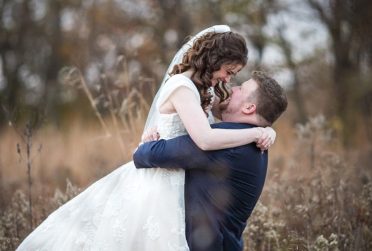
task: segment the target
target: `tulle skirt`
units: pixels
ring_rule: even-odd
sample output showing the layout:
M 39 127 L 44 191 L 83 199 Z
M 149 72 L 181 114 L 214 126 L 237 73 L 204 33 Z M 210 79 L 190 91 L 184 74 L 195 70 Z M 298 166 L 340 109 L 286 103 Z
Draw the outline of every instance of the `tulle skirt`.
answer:
M 144 251 L 163 251 L 188 250 L 185 234 L 184 179 L 184 170 L 172 170 L 156 168 L 152 169 L 136 169 L 133 162 L 129 162 L 93 184 L 77 196 L 56 210 L 29 235 L 16 250 L 44 250 L 65 250 L 106 250 L 113 251 L 117 250 Z

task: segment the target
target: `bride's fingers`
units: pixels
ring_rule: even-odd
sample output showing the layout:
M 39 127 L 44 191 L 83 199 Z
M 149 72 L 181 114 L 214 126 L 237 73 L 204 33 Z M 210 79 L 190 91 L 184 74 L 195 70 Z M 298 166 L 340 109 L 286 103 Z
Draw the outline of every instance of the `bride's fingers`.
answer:
M 262 145 L 259 147 L 262 153 L 268 149 Z
M 268 135 L 263 135 L 258 139 L 257 144 L 260 144 L 261 145 L 265 140 L 267 136 Z
M 259 142 L 258 140 L 259 144 L 263 145 L 270 139 L 269 135 L 265 134 L 259 139 Z
M 270 138 L 266 138 L 262 143 L 263 146 L 266 147 L 270 146 L 271 144 L 271 139 Z
M 267 150 L 271 147 L 272 143 L 272 141 L 269 137 L 268 139 L 265 139 L 262 143 L 258 144 L 257 143 L 257 147 L 261 149 L 262 150 Z
M 274 142 L 273 135 L 265 132 L 258 140 L 255 145 L 263 151 L 268 150 L 268 149 L 273 143 Z
M 267 149 L 264 145 L 260 144 L 256 144 L 256 147 L 260 149 L 262 151 L 268 150 Z

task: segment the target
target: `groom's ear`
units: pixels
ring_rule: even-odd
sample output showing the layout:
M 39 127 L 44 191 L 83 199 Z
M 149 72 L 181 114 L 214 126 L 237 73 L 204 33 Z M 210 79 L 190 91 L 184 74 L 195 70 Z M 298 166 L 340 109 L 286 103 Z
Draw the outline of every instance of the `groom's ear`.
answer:
M 256 112 L 256 108 L 257 108 L 255 104 L 253 103 L 245 103 L 243 106 L 242 110 L 244 114 L 249 115 L 254 114 Z

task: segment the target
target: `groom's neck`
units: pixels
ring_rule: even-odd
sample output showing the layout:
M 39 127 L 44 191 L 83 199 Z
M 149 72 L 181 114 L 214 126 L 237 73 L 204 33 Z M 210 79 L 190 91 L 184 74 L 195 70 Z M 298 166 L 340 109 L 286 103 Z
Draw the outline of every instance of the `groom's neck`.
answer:
M 226 122 L 239 123 L 243 123 L 250 124 L 263 127 L 270 126 L 270 124 L 264 119 L 260 116 L 256 115 L 239 115 L 235 114 L 231 115 L 227 114 L 224 114 L 222 117 L 222 121 Z

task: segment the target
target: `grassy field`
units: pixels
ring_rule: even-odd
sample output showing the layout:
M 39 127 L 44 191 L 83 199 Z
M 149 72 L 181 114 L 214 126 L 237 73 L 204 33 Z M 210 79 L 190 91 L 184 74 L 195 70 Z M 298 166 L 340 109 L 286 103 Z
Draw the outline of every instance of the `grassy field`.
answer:
M 372 250 L 372 188 L 370 158 L 359 151 L 342 151 L 336 136 L 329 129 L 327 121 L 324 117 L 315 117 L 306 125 L 294 127 L 285 118 L 276 125 L 278 136 L 276 143 L 270 150 L 269 172 L 263 194 L 250 219 L 245 232 L 246 250 L 348 250 L 357 251 Z M 103 131 L 100 123 L 89 123 L 79 120 L 74 120 L 62 128 L 44 127 L 33 133 L 28 139 L 20 128 L 18 132 L 11 126 L 0 133 L 0 250 L 14 250 L 23 238 L 51 212 L 93 182 L 131 159 L 132 153 L 139 141 L 144 121 L 143 118 L 133 119 L 126 126 L 120 125 L 121 130 L 110 120 L 107 124 L 108 131 Z M 32 182 L 31 187 L 28 178 L 27 170 L 30 168 Z M 30 186 L 32 200 L 32 218 L 30 215 Z M 27 158 L 27 145 L 31 154 Z

